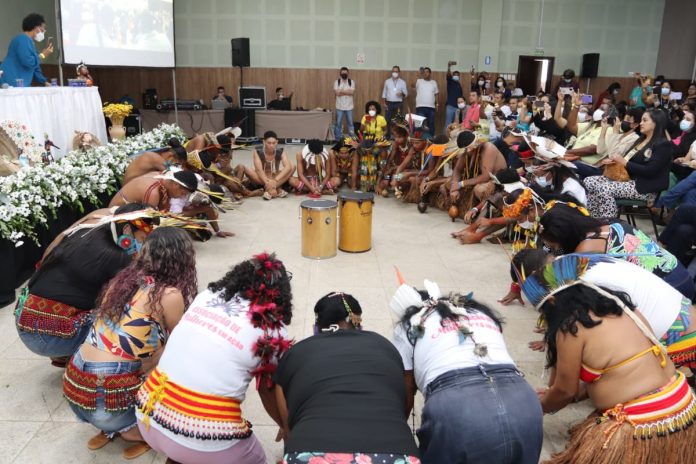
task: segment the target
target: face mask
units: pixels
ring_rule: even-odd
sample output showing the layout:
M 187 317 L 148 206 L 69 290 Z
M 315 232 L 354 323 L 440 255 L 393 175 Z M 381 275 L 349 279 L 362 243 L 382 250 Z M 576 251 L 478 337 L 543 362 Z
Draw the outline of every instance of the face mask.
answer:
M 349 74 L 341 74 L 341 78 L 343 79 L 347 79 L 348 75 Z
M 398 79 L 399 74 L 398 72 L 392 72 L 392 78 L 396 79 L 397 77 Z
M 479 80 L 478 83 L 479 86 L 483 86 L 485 82 L 484 80 Z
M 528 230 L 532 230 L 534 226 L 534 223 L 528 220 L 526 220 L 520 223 L 518 221 L 518 225 L 522 228 Z
M 661 88 L 661 94 L 664 96 L 669 95 L 670 91 L 670 89 L 668 88 Z
M 579 122 L 585 122 L 587 119 L 587 113 L 585 112 L 579 112 L 577 116 L 577 118 Z
M 460 109 L 461 109 L 465 108 L 466 104 L 464 103 L 458 103 L 457 107 Z
M 38 42 L 42 42 L 44 39 L 45 33 L 42 31 L 35 35 L 34 40 Z
M 503 87 L 503 83 L 504 82 L 500 81 L 496 83 L 496 86 L 499 88 Z
M 453 81 L 458 82 L 460 80 L 460 76 L 458 75 L 453 75 L 452 78 Z
M 621 124 L 621 131 L 625 133 L 631 130 L 631 123 L 630 123 L 627 121 L 622 121 Z
M 376 116 L 376 112 L 375 110 L 372 110 L 368 111 L 368 113 L 370 117 L 374 117 Z
M 545 177 L 537 177 L 536 180 L 537 185 L 542 188 L 553 187 L 553 185 L 551 181 L 550 181 Z
M 564 78 L 564 81 L 567 83 L 569 83 L 573 80 L 569 78 L 568 78 Z
M 692 128 L 693 124 L 689 121 L 685 119 L 681 121 L 680 122 L 679 126 L 682 131 L 686 131 Z
M 615 95 L 616 95 L 620 92 L 619 91 L 615 89 L 612 93 Z
M 284 98 L 284 94 L 280 93 L 279 95 L 278 93 L 278 99 L 282 99 Z
M 604 113 L 605 112 L 600 109 L 597 110 L 596 109 L 592 116 L 593 121 L 597 122 L 602 120 Z

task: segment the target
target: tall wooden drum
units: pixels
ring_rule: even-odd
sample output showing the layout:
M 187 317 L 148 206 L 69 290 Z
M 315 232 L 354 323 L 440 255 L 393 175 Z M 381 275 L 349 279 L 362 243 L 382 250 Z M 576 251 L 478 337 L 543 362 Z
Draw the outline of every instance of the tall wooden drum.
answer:
M 328 200 L 306 200 L 301 203 L 302 256 L 307 258 L 316 259 L 326 259 L 336 256 L 337 250 L 337 205 L 336 201 Z
M 343 192 L 338 195 L 340 224 L 339 229 L 339 249 L 343 251 L 356 253 L 369 251 L 371 247 L 372 221 L 372 212 L 374 200 L 374 193 L 353 191 L 351 192 Z

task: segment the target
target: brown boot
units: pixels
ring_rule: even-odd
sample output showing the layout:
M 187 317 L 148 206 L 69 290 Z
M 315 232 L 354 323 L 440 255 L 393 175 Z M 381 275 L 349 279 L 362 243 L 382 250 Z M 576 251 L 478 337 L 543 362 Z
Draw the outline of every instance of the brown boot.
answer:
M 123 454 L 123 458 L 128 460 L 137 458 L 148 452 L 151 448 L 147 443 L 143 442 L 138 442 L 124 449 Z
M 94 436 L 88 441 L 87 445 L 88 449 L 92 450 L 96 450 L 100 449 L 113 440 L 113 438 L 108 438 L 103 432 L 99 432 L 98 434 Z

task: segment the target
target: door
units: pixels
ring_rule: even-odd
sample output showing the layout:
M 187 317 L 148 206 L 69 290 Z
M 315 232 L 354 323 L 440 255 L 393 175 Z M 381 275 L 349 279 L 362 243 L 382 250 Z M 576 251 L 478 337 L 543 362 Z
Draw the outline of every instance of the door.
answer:
M 543 90 L 545 94 L 551 91 L 554 62 L 554 57 L 520 55 L 518 60 L 517 83 L 517 87 L 521 88 L 526 95 L 536 95 L 539 90 Z

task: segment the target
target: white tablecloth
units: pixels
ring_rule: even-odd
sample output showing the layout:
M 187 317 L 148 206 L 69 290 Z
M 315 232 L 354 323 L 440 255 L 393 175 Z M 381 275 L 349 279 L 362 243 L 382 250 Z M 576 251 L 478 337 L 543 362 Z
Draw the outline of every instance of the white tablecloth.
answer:
M 101 110 L 102 102 L 97 87 L 28 87 L 19 88 L 0 89 L 0 120 L 12 120 L 25 124 L 39 143 L 43 144 L 44 134 L 48 134 L 53 143 L 61 149 L 52 149 L 54 156 L 60 157 L 71 150 L 75 130 L 91 132 L 97 136 L 102 143 L 106 143 L 107 137 L 104 117 Z

